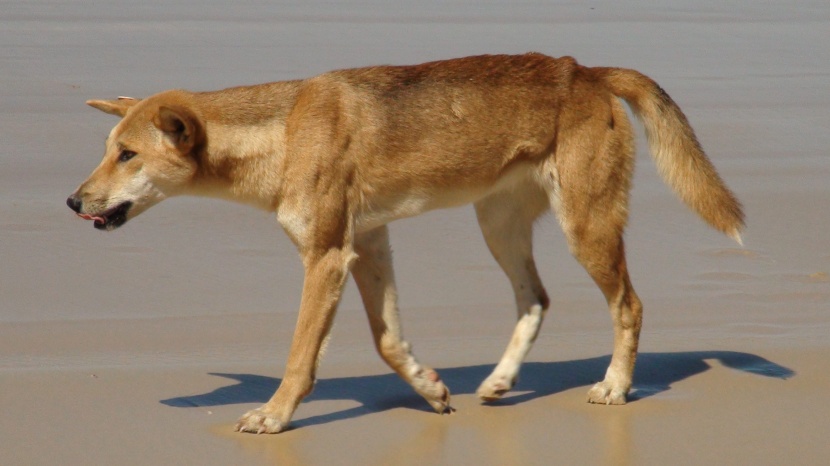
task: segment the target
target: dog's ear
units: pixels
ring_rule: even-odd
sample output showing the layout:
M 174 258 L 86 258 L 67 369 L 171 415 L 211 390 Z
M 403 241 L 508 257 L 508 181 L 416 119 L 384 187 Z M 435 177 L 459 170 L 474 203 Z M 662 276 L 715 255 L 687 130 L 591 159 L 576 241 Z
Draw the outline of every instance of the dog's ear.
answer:
M 204 134 L 202 123 L 196 114 L 191 110 L 182 106 L 161 106 L 153 121 L 154 125 L 166 135 L 182 154 L 189 154 L 195 147 L 203 142 Z
M 123 118 L 129 109 L 141 100 L 129 97 L 118 97 L 118 100 L 88 100 L 86 104 L 104 112 L 110 114 L 122 117 Z

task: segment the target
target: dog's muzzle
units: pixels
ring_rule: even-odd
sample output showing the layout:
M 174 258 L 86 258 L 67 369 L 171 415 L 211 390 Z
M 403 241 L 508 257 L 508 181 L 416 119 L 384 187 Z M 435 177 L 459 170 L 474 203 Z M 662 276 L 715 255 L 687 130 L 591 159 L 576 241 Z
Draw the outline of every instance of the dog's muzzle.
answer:
M 83 202 L 78 196 L 72 195 L 67 200 L 67 206 L 71 209 L 80 217 L 86 220 L 92 220 L 94 228 L 101 230 L 105 230 L 109 231 L 119 227 L 127 222 L 127 213 L 132 205 L 132 202 L 126 201 L 102 213 L 92 214 L 83 212 Z

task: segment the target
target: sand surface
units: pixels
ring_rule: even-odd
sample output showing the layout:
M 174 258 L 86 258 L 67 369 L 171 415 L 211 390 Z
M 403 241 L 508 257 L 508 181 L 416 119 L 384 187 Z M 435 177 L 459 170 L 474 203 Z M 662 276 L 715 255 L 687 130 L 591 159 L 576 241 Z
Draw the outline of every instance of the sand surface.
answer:
M 830 5 L 826 1 L 768 2 L 645 2 L 472 2 L 260 2 L 250 6 L 226 0 L 204 3 L 178 0 L 98 3 L 45 1 L 4 3 L 0 11 L 0 459 L 2 465 L 175 464 L 826 464 L 830 456 L 830 408 L 825 400 L 830 386 L 830 154 L 830 23 Z M 531 51 L 576 56 L 583 64 L 633 67 L 653 76 L 683 107 L 719 171 L 743 201 L 749 220 L 743 249 L 704 226 L 661 184 L 647 155 L 640 149 L 627 245 L 632 280 L 645 304 L 645 322 L 632 402 L 620 408 L 585 404 L 587 387 L 603 376 L 611 348 L 610 322 L 601 295 L 569 254 L 553 219 L 542 221 L 536 236 L 537 262 L 553 302 L 549 317 L 513 392 L 495 406 L 481 406 L 473 392 L 500 356 L 512 328 L 514 312 L 509 284 L 486 250 L 469 208 L 435 212 L 391 225 L 405 331 L 421 361 L 438 368 L 453 392 L 454 415 L 438 416 L 380 362 L 373 349 L 354 285 L 349 283 L 316 390 L 298 410 L 291 431 L 271 437 L 231 433 L 236 417 L 266 400 L 280 382 L 298 304 L 302 270 L 293 247 L 270 215 L 245 207 L 201 199 L 171 199 L 114 233 L 104 234 L 72 216 L 63 201 L 99 161 L 105 137 L 116 120 L 84 106 L 85 99 L 148 95 L 174 86 L 198 90 L 309 76 L 329 69 L 384 63 L 401 64 L 480 53 Z

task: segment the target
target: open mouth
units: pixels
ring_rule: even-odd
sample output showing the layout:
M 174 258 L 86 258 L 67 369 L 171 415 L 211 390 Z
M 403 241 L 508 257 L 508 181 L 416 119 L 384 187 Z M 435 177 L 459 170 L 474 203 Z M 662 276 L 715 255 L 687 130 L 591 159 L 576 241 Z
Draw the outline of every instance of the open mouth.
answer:
M 93 221 L 94 228 L 101 230 L 112 230 L 124 224 L 127 220 L 127 213 L 132 205 L 132 201 L 125 201 L 117 206 L 98 215 L 93 215 L 82 213 L 77 213 L 78 216 L 84 219 Z

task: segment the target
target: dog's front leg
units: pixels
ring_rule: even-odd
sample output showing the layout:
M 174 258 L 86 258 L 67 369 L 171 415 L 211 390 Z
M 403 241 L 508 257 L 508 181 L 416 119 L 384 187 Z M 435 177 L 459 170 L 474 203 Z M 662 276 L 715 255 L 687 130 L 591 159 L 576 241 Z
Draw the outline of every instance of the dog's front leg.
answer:
M 387 226 L 383 226 L 356 236 L 355 246 L 359 256 L 354 265 L 352 272 L 365 306 L 377 350 L 383 360 L 421 395 L 440 414 L 453 412 L 450 406 L 450 392 L 435 370 L 421 365 L 412 354 L 410 346 L 403 338 L 397 304 L 397 298 Z
M 354 253 L 348 248 L 331 248 L 322 252 L 306 252 L 304 259 L 306 269 L 299 316 L 290 351 L 285 374 L 280 386 L 270 400 L 258 409 L 252 410 L 241 417 L 236 426 L 236 430 L 242 432 L 267 433 L 276 433 L 285 430 L 298 404 L 312 391 L 318 362 L 322 347 L 331 327 L 335 313 L 350 266 L 355 257 Z

